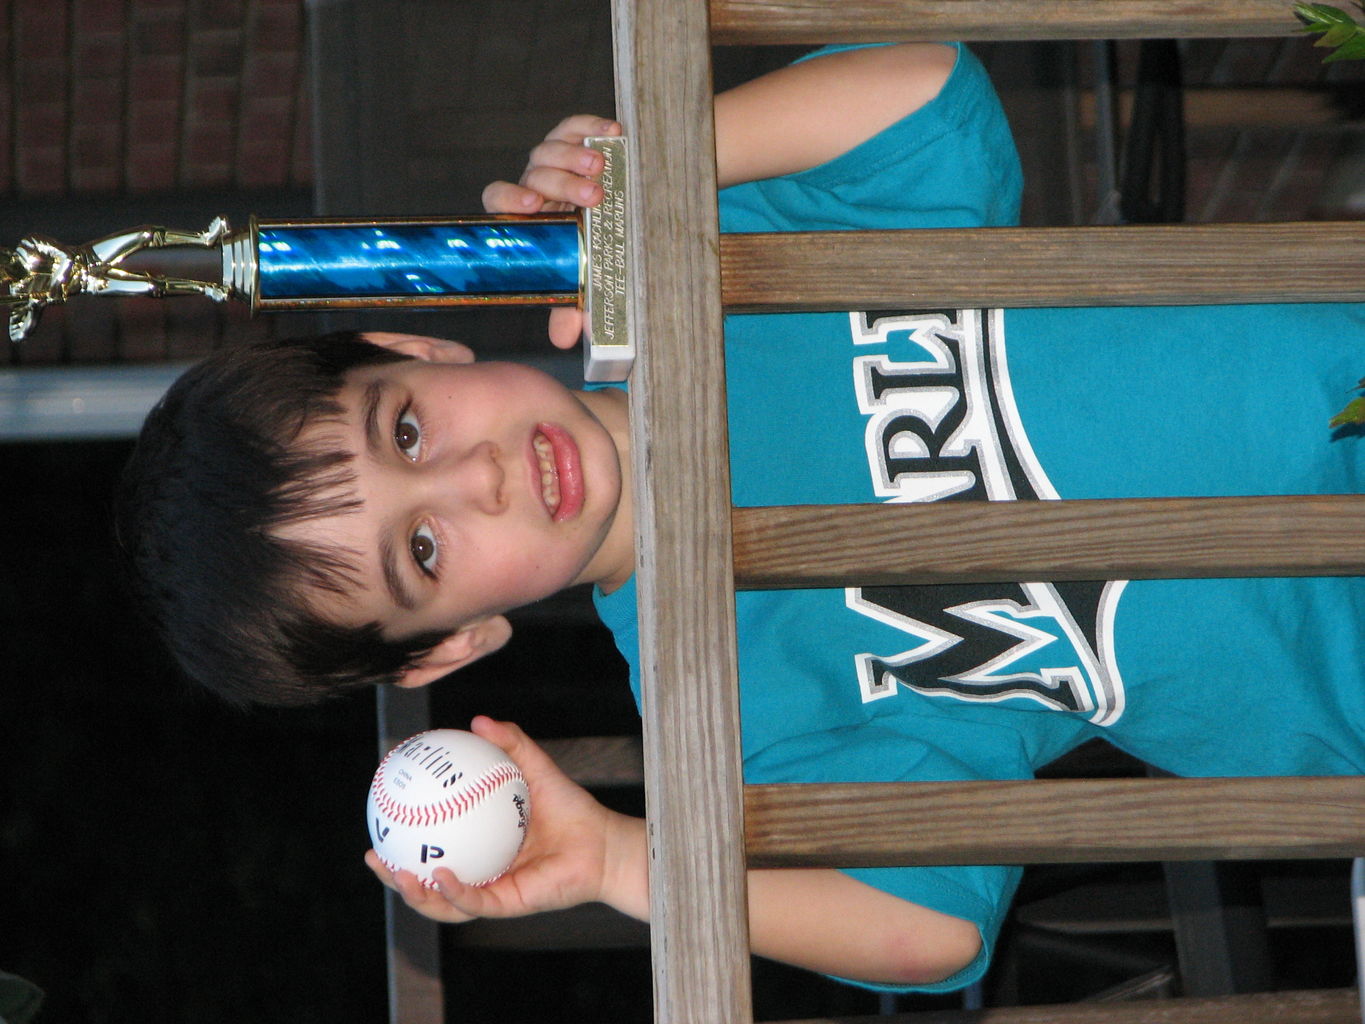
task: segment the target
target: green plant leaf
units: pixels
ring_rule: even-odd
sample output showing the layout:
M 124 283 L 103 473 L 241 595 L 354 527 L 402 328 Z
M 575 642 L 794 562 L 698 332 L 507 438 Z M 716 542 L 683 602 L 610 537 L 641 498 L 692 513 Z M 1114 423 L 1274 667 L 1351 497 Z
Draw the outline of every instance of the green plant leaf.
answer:
M 1315 45 L 1326 47 L 1333 47 L 1340 46 L 1349 41 L 1354 35 L 1357 27 L 1352 24 L 1334 24 L 1326 30 Z
M 1324 58 L 1324 63 L 1348 59 L 1365 59 L 1365 30 L 1357 33 L 1355 37 L 1341 46 L 1338 50 Z
M 1349 13 L 1339 7 L 1329 4 L 1300 2 L 1294 5 L 1293 12 L 1302 23 L 1301 32 L 1321 34 L 1321 38 L 1315 41 L 1314 46 L 1334 49 L 1324 59 L 1324 63 L 1348 59 L 1365 59 L 1365 26 L 1359 25 Z M 1355 6 L 1365 13 L 1365 4 L 1356 2 Z
M 1305 15 L 1320 25 L 1337 24 L 1350 25 L 1354 23 L 1347 12 L 1335 6 L 1327 4 L 1299 4 Z
M 1356 397 L 1346 407 L 1329 421 L 1329 427 L 1335 429 L 1339 427 L 1357 424 L 1365 424 L 1365 397 Z

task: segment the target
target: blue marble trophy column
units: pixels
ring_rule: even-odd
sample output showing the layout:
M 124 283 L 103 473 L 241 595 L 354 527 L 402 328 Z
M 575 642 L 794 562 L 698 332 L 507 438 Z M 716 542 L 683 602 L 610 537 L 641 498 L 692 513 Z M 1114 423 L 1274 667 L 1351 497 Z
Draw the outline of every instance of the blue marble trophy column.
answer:
M 332 220 L 252 221 L 248 230 L 223 241 L 224 285 L 251 302 L 253 310 L 363 307 L 580 304 L 584 311 L 585 378 L 597 381 L 624 380 L 635 354 L 627 330 L 628 233 L 626 227 L 627 152 L 625 140 L 613 137 L 585 140 L 604 155 L 603 202 L 580 213 L 349 221 Z
M 254 281 L 250 288 L 256 309 L 335 308 L 348 305 L 478 305 L 577 302 L 580 277 L 580 249 L 577 217 L 528 220 L 438 221 L 387 223 L 257 222 L 254 226 Z

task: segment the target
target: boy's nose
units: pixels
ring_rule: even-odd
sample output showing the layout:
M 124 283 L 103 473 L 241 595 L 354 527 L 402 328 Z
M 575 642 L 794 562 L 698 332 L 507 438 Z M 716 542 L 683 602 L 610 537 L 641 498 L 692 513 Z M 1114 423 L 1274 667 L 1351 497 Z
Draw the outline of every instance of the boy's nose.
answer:
M 454 453 L 451 458 L 430 465 L 436 486 L 442 487 L 449 499 L 462 505 L 471 506 L 486 514 L 495 515 L 507 510 L 508 500 L 505 491 L 506 474 L 501 461 L 501 451 L 493 442 L 484 441 L 462 452 Z

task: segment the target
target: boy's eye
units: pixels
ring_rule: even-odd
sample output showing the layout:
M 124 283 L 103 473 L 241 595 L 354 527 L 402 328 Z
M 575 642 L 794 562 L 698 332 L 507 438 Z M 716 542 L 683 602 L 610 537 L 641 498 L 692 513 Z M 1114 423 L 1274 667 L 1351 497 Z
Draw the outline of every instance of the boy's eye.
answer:
M 420 424 L 410 408 L 404 407 L 397 419 L 394 430 L 394 438 L 398 449 L 410 458 L 415 459 L 420 456 L 422 443 L 422 436 Z
M 428 526 L 420 526 L 413 533 L 410 540 L 410 550 L 413 557 L 422 571 L 428 575 L 434 575 L 437 562 L 437 546 L 435 537 Z

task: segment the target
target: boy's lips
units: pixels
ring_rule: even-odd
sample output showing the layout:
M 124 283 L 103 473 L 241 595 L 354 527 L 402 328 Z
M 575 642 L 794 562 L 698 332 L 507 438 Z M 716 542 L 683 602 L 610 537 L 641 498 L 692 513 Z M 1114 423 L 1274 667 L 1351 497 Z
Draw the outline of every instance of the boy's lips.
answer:
M 540 423 L 532 438 L 532 460 L 542 502 L 553 521 L 560 522 L 575 517 L 582 508 L 584 497 L 581 458 L 577 444 L 568 432 L 553 424 Z

